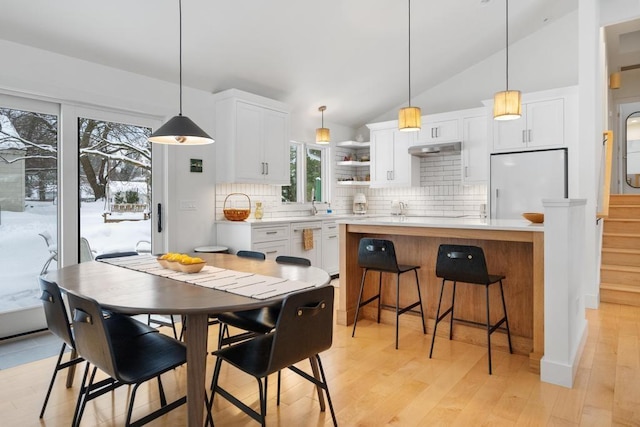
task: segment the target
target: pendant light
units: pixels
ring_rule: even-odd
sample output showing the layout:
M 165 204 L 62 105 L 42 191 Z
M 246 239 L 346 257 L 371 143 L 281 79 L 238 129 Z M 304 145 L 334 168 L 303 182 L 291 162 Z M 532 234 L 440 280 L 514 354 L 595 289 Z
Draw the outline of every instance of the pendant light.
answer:
M 326 110 L 326 106 L 320 106 L 317 110 L 321 112 L 322 116 L 321 128 L 316 128 L 316 143 L 325 145 L 330 143 L 330 129 L 324 127 L 323 116 L 324 111 Z
M 411 0 L 408 0 L 408 79 L 408 83 L 409 105 L 399 110 L 398 121 L 398 127 L 400 131 L 418 131 L 421 127 L 421 112 L 420 108 L 411 106 Z
M 154 132 L 151 135 L 148 140 L 153 143 L 177 145 L 200 145 L 213 143 L 214 141 L 208 134 L 187 117 L 182 115 L 182 5 L 182 0 L 179 0 L 179 98 L 179 114 L 168 121 Z
M 516 90 L 509 90 L 509 60 L 508 62 L 509 52 L 508 9 L 508 0 L 505 0 L 506 6 L 506 91 L 497 92 L 494 96 L 494 100 L 493 115 L 495 120 L 513 120 L 521 117 L 521 92 Z

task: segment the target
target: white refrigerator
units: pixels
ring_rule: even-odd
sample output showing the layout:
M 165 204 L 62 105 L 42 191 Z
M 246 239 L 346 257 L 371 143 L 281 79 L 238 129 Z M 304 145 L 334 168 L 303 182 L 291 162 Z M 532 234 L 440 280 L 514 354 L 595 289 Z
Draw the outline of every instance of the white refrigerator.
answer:
M 522 212 L 538 212 L 543 213 L 542 199 L 557 198 L 568 198 L 567 157 L 567 148 L 554 149 L 521 152 L 499 153 L 490 155 L 490 214 L 492 219 L 522 219 Z

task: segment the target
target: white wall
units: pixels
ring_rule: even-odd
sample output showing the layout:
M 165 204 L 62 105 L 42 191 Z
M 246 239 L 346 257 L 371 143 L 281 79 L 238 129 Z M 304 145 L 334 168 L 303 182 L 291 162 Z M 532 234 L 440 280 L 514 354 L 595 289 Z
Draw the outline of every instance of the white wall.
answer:
M 163 121 L 178 113 L 178 85 L 173 84 L 10 42 L 0 39 L 0 56 L 3 60 L 3 65 L 0 69 L 0 91 L 16 95 L 30 96 L 71 105 L 77 104 L 137 113 Z M 163 201 L 166 210 L 167 250 L 182 251 L 190 250 L 199 245 L 210 244 L 214 238 L 213 222 L 215 197 L 213 164 L 214 146 L 201 146 L 197 147 L 168 147 L 167 178 L 169 185 L 167 194 L 154 196 Z M 214 124 L 213 104 L 209 93 L 184 88 L 184 113 L 197 123 L 206 131 L 211 132 Z M 63 239 L 77 242 L 77 201 L 70 200 L 64 206 Z M 189 173 L 189 158 L 201 158 L 204 162 L 204 172 L 199 174 Z M 64 150 L 74 152 L 78 149 L 75 139 L 63 136 L 60 156 L 64 156 Z M 196 201 L 198 211 L 179 211 L 178 202 L 184 199 Z M 77 194 L 77 190 L 70 188 L 68 194 Z M 63 243 L 66 251 L 68 245 Z

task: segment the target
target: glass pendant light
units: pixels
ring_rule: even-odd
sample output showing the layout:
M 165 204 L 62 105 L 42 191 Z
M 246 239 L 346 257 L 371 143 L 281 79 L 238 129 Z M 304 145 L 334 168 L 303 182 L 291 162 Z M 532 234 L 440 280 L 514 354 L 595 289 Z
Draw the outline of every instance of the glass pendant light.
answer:
M 215 141 L 203 130 L 190 119 L 182 114 L 182 5 L 182 0 L 179 0 L 179 31 L 180 35 L 179 42 L 179 114 L 168 121 L 154 132 L 151 135 L 148 140 L 153 143 L 176 145 L 199 145 L 210 144 Z
M 398 127 L 400 131 L 418 131 L 421 127 L 421 111 L 419 107 L 411 106 L 411 0 L 408 0 L 408 36 L 408 79 L 409 105 L 399 110 L 398 121 Z
M 505 0 L 506 4 L 506 91 L 497 92 L 494 96 L 493 116 L 495 120 L 513 120 L 521 117 L 521 92 L 516 90 L 509 90 L 509 66 L 508 57 L 509 43 L 508 38 L 509 34 L 508 27 L 508 0 Z
M 326 110 L 326 106 L 322 106 L 317 109 L 322 113 L 322 117 L 321 128 L 316 128 L 316 143 L 325 145 L 330 143 L 330 129 L 324 127 L 323 116 L 324 111 Z

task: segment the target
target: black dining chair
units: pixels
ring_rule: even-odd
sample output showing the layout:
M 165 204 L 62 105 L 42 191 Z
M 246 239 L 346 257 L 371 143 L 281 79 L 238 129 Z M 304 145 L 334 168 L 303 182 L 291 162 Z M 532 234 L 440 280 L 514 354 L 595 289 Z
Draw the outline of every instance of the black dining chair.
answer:
M 399 316 L 419 306 L 423 333 L 426 334 L 426 329 L 418 275 L 417 270 L 421 267 L 416 265 L 408 265 L 398 264 L 395 251 L 395 247 L 392 241 L 388 240 L 368 238 L 362 238 L 359 243 L 358 256 L 358 264 L 363 270 L 360 289 L 357 303 L 352 335 L 354 338 L 356 329 L 360 308 L 374 301 L 378 300 L 377 311 L 377 321 L 379 324 L 382 304 L 381 296 L 382 294 L 382 277 L 383 273 L 393 273 L 396 277 L 396 298 L 395 311 L 396 317 L 395 348 L 398 349 Z M 417 301 L 407 306 L 403 307 L 399 307 L 400 293 L 400 275 L 412 271 L 415 273 L 415 280 L 417 292 Z M 378 290 L 377 294 L 362 302 L 366 276 L 369 271 L 375 271 L 379 272 Z
M 74 426 L 79 426 L 86 404 L 90 401 L 122 385 L 132 385 L 126 416 L 126 425 L 143 425 L 186 403 L 186 395 L 168 403 L 162 384 L 161 375 L 186 363 L 186 349 L 183 343 L 173 338 L 156 332 L 142 332 L 148 326 L 130 317 L 113 313 L 105 320 L 101 306 L 94 300 L 68 291 L 67 295 L 71 312 L 77 351 L 87 362 L 82 381 L 82 389 L 74 416 Z M 161 407 L 131 423 L 136 394 L 139 385 L 157 377 Z M 95 381 L 98 368 L 109 376 L 105 385 L 98 388 Z M 120 321 L 119 327 L 112 330 L 107 324 L 115 320 Z
M 69 368 L 66 387 L 71 388 L 76 365 L 85 360 L 77 355 L 76 344 L 64 301 L 59 286 L 54 282 L 48 280 L 43 277 L 39 277 L 39 282 L 42 293 L 40 298 L 43 304 L 47 326 L 50 332 L 60 338 L 63 342 L 44 401 L 39 417 L 43 418 L 58 371 Z M 157 333 L 158 331 L 148 326 L 124 316 L 107 314 L 105 322 L 109 335 L 120 336 L 127 333 L 136 335 L 152 332 Z M 70 359 L 66 362 L 62 362 L 63 356 L 67 348 L 71 349 Z M 127 328 L 122 328 L 123 324 Z
M 317 390 L 321 411 L 325 410 L 323 391 L 326 395 L 334 426 L 338 426 L 319 353 L 330 348 L 332 344 L 334 288 L 330 286 L 325 286 L 288 295 L 284 300 L 273 332 L 256 337 L 238 344 L 220 349 L 214 353 L 217 357 L 211 387 L 212 392 L 208 405 L 209 413 L 216 395 L 220 395 L 257 421 L 265 426 L 267 387 L 266 381 L 268 376 L 283 369 L 288 368 L 314 384 Z M 219 384 L 221 367 L 224 361 L 257 379 L 259 390 L 260 410 L 259 412 L 245 404 Z M 293 365 L 305 359 L 310 359 L 313 376 Z M 278 380 L 277 403 L 280 403 L 280 382 Z
M 450 315 L 449 341 L 452 337 L 454 320 L 472 324 L 480 325 L 486 328 L 488 353 L 488 372 L 492 375 L 491 342 L 491 334 L 497 330 L 506 331 L 510 353 L 513 353 L 502 281 L 506 277 L 502 275 L 493 275 L 488 273 L 484 252 L 482 248 L 476 246 L 456 245 L 439 245 L 436 266 L 436 276 L 442 278 L 442 282 L 429 357 L 432 357 L 437 327 L 446 316 Z M 466 283 L 485 287 L 486 317 L 486 323 L 482 323 L 458 318 L 454 315 L 456 287 L 458 282 Z M 500 294 L 502 303 L 503 315 L 496 323 L 491 324 L 490 318 L 489 287 L 493 284 L 499 284 Z M 440 314 L 442 299 L 446 281 L 453 282 L 453 287 L 451 307 Z M 505 328 L 499 328 L 504 324 Z
M 240 257 L 251 258 L 261 260 L 265 260 L 267 256 L 263 253 L 258 251 L 244 250 L 240 250 L 235 254 Z
M 217 318 L 220 323 L 218 348 L 245 340 L 253 337 L 271 332 L 275 326 L 279 313 L 281 305 L 281 301 L 259 308 L 234 312 L 228 312 L 220 314 Z M 277 256 L 276 262 L 282 264 L 287 264 L 303 266 L 311 266 L 311 262 L 308 258 L 289 256 Z M 246 331 L 232 336 L 229 335 L 229 325 L 242 330 Z

